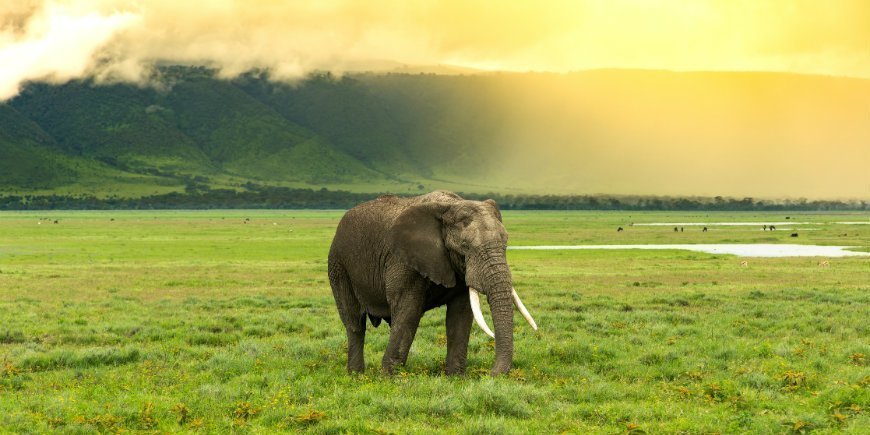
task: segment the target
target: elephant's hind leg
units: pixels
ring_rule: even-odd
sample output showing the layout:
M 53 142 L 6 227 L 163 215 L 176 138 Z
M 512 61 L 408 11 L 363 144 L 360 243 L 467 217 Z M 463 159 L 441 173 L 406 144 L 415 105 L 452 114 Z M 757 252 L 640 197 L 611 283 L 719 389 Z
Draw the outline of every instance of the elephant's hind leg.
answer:
M 361 373 L 365 371 L 364 352 L 365 330 L 365 316 L 360 316 L 357 328 L 346 326 L 346 330 L 348 339 L 348 361 L 347 366 L 348 372 L 354 372 Z
M 330 261 L 328 268 L 329 279 L 341 320 L 345 326 L 348 340 L 348 357 L 347 368 L 348 372 L 363 372 L 365 368 L 364 355 L 365 327 L 366 329 L 365 315 L 358 301 L 353 293 L 350 281 L 344 269 L 339 263 Z

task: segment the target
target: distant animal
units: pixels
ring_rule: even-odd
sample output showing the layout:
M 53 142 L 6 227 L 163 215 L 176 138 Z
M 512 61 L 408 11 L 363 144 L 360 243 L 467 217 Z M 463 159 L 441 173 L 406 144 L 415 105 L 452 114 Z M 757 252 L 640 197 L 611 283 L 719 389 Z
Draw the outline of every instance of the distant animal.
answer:
M 767 225 L 763 225 L 763 231 L 767 231 Z
M 825 260 L 818 262 L 818 266 L 823 267 L 830 267 L 829 261 Z
M 624 231 L 622 227 L 618 227 L 617 232 L 621 232 Z
M 748 267 L 748 261 L 744 260 L 745 261 L 741 261 L 740 266 L 743 267 Z
M 466 200 L 452 192 L 437 191 L 427 194 L 408 198 L 386 195 L 352 208 L 340 220 L 328 254 L 328 275 L 334 298 L 347 335 L 348 372 L 364 372 L 364 347 L 367 318 L 375 327 L 385 320 L 390 326 L 390 335 L 381 366 L 383 374 L 392 374 L 397 366 L 404 365 L 423 314 L 429 310 L 446 305 L 446 374 L 460 374 L 465 371 L 471 327 L 474 321 L 489 335 L 495 338 L 495 361 L 491 371 L 494 376 L 510 371 L 513 357 L 513 312 L 515 306 L 533 328 L 538 328 L 514 289 L 506 255 L 507 235 L 497 203 L 493 200 L 479 201 Z M 495 329 L 494 335 L 485 323 L 480 307 L 480 292 L 488 298 Z
M 769 228 L 771 231 L 775 231 L 776 229 L 777 228 L 773 225 L 770 225 Z
M 674 227 L 674 232 L 678 232 L 679 231 L 678 227 Z
M 796 233 L 791 233 L 790 237 L 791 236 L 792 237 L 796 237 L 794 238 L 798 237 L 798 233 L 794 232 Z
M 684 228 L 682 227 L 680 227 L 680 232 L 684 232 Z
M 58 220 L 54 220 L 53 222 L 54 224 L 58 224 L 60 222 Z
M 707 232 L 708 230 L 709 229 L 705 226 L 704 228 L 703 226 L 702 232 Z
M 788 216 L 785 217 L 786 220 L 790 220 L 790 217 Z

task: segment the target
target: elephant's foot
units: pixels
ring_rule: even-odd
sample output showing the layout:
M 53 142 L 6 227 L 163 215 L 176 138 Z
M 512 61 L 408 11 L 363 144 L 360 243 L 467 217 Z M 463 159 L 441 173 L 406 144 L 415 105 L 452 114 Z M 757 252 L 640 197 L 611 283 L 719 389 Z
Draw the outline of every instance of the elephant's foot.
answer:
M 385 358 L 382 364 L 382 374 L 386 376 L 390 376 L 394 375 L 397 367 L 404 365 L 404 362 L 392 359 Z
M 357 364 L 352 364 L 354 363 L 349 362 L 347 366 L 347 370 L 349 374 L 360 374 L 365 372 L 365 368 L 364 363 L 361 362 Z
M 467 358 L 463 357 L 449 358 L 449 356 L 446 364 L 445 374 L 449 375 L 465 375 Z
M 507 374 L 510 370 L 511 368 L 511 364 L 500 364 L 497 362 L 493 367 L 491 371 L 491 376 L 495 377 L 498 376 Z
M 445 374 L 449 376 L 460 376 L 464 375 L 466 370 L 464 366 L 462 367 L 450 367 L 448 366 L 445 371 Z

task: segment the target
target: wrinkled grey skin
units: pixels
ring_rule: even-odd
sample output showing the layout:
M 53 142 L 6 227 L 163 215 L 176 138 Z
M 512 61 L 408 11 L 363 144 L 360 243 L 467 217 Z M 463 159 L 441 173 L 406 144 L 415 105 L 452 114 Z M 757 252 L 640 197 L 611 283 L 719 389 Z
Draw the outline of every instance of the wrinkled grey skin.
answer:
M 348 339 L 348 372 L 364 371 L 363 350 L 367 316 L 376 327 L 383 318 L 390 324 L 390 338 L 382 363 L 382 372 L 392 374 L 397 365 L 404 365 L 422 315 L 427 310 L 446 305 L 447 351 L 446 374 L 460 374 L 465 372 L 470 331 L 473 319 L 469 298 L 469 285 L 486 295 L 492 314 L 496 340 L 496 354 L 492 375 L 507 373 L 511 368 L 513 352 L 513 309 L 511 276 L 505 254 L 508 237 L 501 220 L 501 215 L 494 201 L 470 201 L 450 192 L 438 191 L 411 198 L 384 196 L 349 210 L 340 221 L 329 254 L 329 279 L 341 319 L 345 326 Z

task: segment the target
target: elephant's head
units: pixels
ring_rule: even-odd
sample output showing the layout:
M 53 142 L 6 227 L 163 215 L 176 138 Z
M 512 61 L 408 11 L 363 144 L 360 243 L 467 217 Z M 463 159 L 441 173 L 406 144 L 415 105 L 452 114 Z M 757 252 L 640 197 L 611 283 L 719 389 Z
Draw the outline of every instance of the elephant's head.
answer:
M 455 198 L 456 200 L 423 203 L 411 206 L 404 210 L 394 222 L 390 236 L 390 245 L 394 254 L 433 282 L 451 288 L 457 284 L 457 276 L 469 286 L 469 297 L 475 321 L 488 334 L 496 339 L 496 357 L 492 371 L 493 375 L 505 373 L 511 368 L 513 353 L 513 306 L 517 307 L 533 328 L 537 329 L 536 324 L 520 300 L 512 285 L 511 275 L 506 259 L 506 251 L 508 236 L 501 219 L 501 214 L 494 200 L 474 201 Z M 491 309 L 495 330 L 494 335 L 488 327 L 481 312 L 478 292 L 486 295 Z

